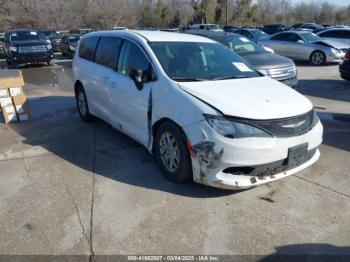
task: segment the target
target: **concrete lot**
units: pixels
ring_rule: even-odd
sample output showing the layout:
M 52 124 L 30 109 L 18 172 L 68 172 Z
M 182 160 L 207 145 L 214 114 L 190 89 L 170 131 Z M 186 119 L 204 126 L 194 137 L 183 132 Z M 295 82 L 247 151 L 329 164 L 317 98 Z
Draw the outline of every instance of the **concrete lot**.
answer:
M 350 254 L 350 83 L 340 79 L 337 65 L 314 67 L 303 64 L 298 65 L 300 80 L 299 91 L 310 98 L 319 112 L 325 127 L 324 143 L 321 147 L 321 158 L 314 166 L 298 174 L 271 184 L 242 192 L 224 191 L 203 186 L 190 182 L 183 184 L 174 184 L 164 179 L 153 158 L 143 147 L 101 121 L 88 124 L 81 122 L 76 111 L 73 95 L 70 61 L 57 60 L 52 67 L 28 67 L 22 68 L 26 84 L 25 91 L 30 98 L 32 121 L 20 124 L 0 125 L 0 254 L 14 255 L 23 254 L 77 255 L 126 254 L 191 254 L 262 255 L 258 260 L 273 254 Z

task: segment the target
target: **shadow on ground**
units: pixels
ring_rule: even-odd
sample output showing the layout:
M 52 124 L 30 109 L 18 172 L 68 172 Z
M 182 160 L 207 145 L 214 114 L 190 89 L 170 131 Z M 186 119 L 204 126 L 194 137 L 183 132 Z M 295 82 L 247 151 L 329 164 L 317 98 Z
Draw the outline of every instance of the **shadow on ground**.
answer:
M 324 134 L 323 139 L 324 139 L 323 143 L 330 146 L 344 150 L 349 151 L 350 153 L 350 114 L 326 113 L 318 113 L 324 128 Z
M 311 243 L 309 244 L 299 244 L 276 247 L 276 252 L 257 261 L 260 262 L 272 262 L 276 261 L 291 262 L 330 262 L 346 262 L 350 261 L 350 246 L 340 247 L 324 243 Z
M 67 161 L 88 171 L 93 171 L 98 175 L 124 183 L 140 187 L 156 190 L 165 191 L 171 193 L 190 197 L 203 198 L 224 196 L 235 193 L 235 192 L 212 188 L 200 185 L 191 181 L 185 183 L 177 184 L 167 181 L 162 175 L 154 159 L 143 146 L 114 129 L 111 126 L 100 120 L 96 120 L 92 123 L 83 123 L 80 119 L 76 110 L 74 97 L 54 96 L 30 99 L 30 108 L 32 113 L 32 117 L 31 121 L 10 125 L 11 129 L 15 131 L 19 136 L 23 137 L 23 144 L 36 148 L 42 148 L 49 154 L 53 154 Z M 87 165 L 82 164 L 81 156 L 85 156 L 94 158 L 94 164 L 91 170 L 91 163 Z
M 309 96 L 317 97 L 327 99 L 341 101 L 346 102 L 350 102 L 350 81 L 340 80 L 321 79 L 319 80 L 299 80 L 298 87 L 298 91 L 303 94 Z

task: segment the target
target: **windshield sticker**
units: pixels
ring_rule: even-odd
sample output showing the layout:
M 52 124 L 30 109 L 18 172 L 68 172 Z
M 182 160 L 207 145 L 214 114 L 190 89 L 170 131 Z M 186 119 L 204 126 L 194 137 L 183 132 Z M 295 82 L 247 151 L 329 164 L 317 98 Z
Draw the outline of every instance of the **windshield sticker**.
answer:
M 30 32 L 31 35 L 37 35 L 37 33 L 35 32 Z
M 248 42 L 250 41 L 246 38 L 240 37 L 242 38 L 238 38 L 242 41 L 244 42 Z
M 239 70 L 242 72 L 253 72 L 253 70 L 249 68 L 246 64 L 238 62 L 233 62 L 232 64 Z

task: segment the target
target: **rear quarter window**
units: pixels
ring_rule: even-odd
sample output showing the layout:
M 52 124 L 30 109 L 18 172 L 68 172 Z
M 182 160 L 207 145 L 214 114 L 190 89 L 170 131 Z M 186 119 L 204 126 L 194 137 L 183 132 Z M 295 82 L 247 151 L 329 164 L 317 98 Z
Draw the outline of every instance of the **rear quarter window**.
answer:
M 98 40 L 98 37 L 89 37 L 81 40 L 79 50 L 79 56 L 82 58 L 93 61 L 94 60 L 94 56 Z

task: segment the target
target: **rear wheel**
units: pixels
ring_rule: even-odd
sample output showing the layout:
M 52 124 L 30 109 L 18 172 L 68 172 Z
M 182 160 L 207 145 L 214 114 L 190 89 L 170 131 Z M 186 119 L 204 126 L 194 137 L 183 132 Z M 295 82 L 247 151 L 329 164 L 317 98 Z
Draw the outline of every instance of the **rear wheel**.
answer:
M 316 51 L 312 53 L 310 57 L 310 63 L 313 65 L 322 65 L 326 64 L 326 58 L 325 54 L 321 51 Z
M 156 133 L 155 140 L 155 152 L 157 161 L 165 178 L 174 182 L 178 183 L 192 178 L 192 171 L 191 160 L 189 152 L 187 146 L 187 139 L 180 127 L 175 124 L 171 122 L 164 122 L 159 128 Z
M 77 107 L 79 114 L 81 118 L 84 122 L 90 122 L 93 120 L 93 116 L 90 114 L 87 100 L 85 92 L 83 87 L 81 86 L 79 86 L 76 91 L 76 99 Z

